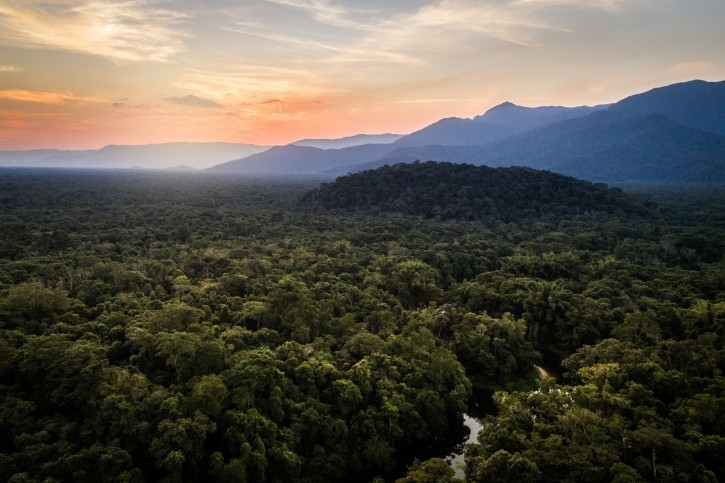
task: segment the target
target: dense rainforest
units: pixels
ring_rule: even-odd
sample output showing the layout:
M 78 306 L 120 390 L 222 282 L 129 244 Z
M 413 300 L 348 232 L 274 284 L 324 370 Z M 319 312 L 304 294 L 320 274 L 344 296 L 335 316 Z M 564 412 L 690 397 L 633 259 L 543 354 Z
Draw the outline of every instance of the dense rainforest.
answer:
M 285 482 L 360 481 L 447 482 L 455 475 L 442 457 L 463 443 L 463 416 L 470 407 L 493 403 L 476 444 L 466 446 L 466 481 L 719 481 L 725 479 L 725 261 L 725 191 L 668 188 L 625 192 L 528 169 L 492 170 L 440 163 L 418 163 L 356 174 L 319 187 L 319 181 L 134 171 L 2 170 L 0 184 L 0 480 L 15 482 L 154 481 Z M 536 379 L 533 364 L 556 366 L 562 377 Z

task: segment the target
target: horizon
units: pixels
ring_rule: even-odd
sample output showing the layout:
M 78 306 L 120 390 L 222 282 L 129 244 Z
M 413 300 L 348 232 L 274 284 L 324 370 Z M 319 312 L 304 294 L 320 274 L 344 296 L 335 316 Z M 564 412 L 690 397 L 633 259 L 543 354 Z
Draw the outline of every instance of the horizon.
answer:
M 204 7 L 184 1 L 173 3 L 146 0 L 118 3 L 96 0 L 38 1 L 0 3 L 0 150 L 64 149 L 98 149 L 110 145 L 138 145 L 177 142 L 219 142 L 282 146 L 302 139 L 333 139 L 362 134 L 389 133 L 408 134 L 445 117 L 474 117 L 505 101 L 527 107 L 607 104 L 657 87 L 695 79 L 714 81 L 725 79 L 725 2 L 654 2 L 647 0 L 499 0 L 482 5 L 469 0 L 408 0 L 391 5 L 380 1 L 278 0 L 249 1 L 240 6 L 228 0 Z

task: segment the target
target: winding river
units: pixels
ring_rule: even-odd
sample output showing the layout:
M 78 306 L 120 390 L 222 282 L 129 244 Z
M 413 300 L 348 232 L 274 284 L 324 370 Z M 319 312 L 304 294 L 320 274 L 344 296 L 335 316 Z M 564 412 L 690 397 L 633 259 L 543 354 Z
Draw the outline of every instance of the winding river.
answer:
M 445 459 L 454 470 L 456 478 L 463 480 L 465 476 L 464 470 L 465 466 L 464 458 L 465 450 L 465 444 L 473 444 L 478 443 L 478 435 L 483 426 L 477 417 L 472 416 L 468 414 L 464 414 L 464 426 L 469 429 L 469 434 L 460 452 L 449 455 Z M 533 367 L 540 378 L 550 377 L 554 377 L 558 378 L 556 373 L 540 366 L 534 365 Z M 490 407 L 489 410 L 476 407 L 479 418 L 491 412 Z

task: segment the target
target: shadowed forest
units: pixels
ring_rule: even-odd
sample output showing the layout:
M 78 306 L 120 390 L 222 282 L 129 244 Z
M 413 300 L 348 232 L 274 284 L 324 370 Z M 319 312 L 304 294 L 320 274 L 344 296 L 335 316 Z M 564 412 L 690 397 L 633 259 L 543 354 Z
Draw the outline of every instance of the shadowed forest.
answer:
M 440 163 L 414 163 L 346 176 L 332 183 L 207 174 L 4 169 L 0 185 L 0 480 L 16 482 L 135 482 L 139 481 L 300 482 L 364 481 L 453 482 L 453 470 L 441 459 L 464 442 L 463 417 L 472 406 L 492 404 L 476 444 L 466 447 L 466 481 L 558 482 L 719 481 L 725 479 L 725 197 L 722 189 L 653 188 L 623 191 L 530 169 L 495 169 Z M 563 376 L 538 380 L 534 365 L 543 361 Z

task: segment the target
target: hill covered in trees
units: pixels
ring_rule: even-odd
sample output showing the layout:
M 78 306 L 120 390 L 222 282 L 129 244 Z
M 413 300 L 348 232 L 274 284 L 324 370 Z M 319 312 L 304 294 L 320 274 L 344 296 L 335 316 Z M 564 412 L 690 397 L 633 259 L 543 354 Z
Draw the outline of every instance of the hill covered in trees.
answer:
M 424 163 L 398 164 L 344 176 L 307 194 L 302 201 L 318 203 L 329 209 L 392 211 L 446 220 L 478 220 L 488 222 L 518 222 L 546 216 L 566 217 L 595 212 L 614 212 L 637 213 L 647 210 L 642 203 L 618 189 L 613 189 L 549 172 L 525 168 L 496 168 L 429 161 Z

